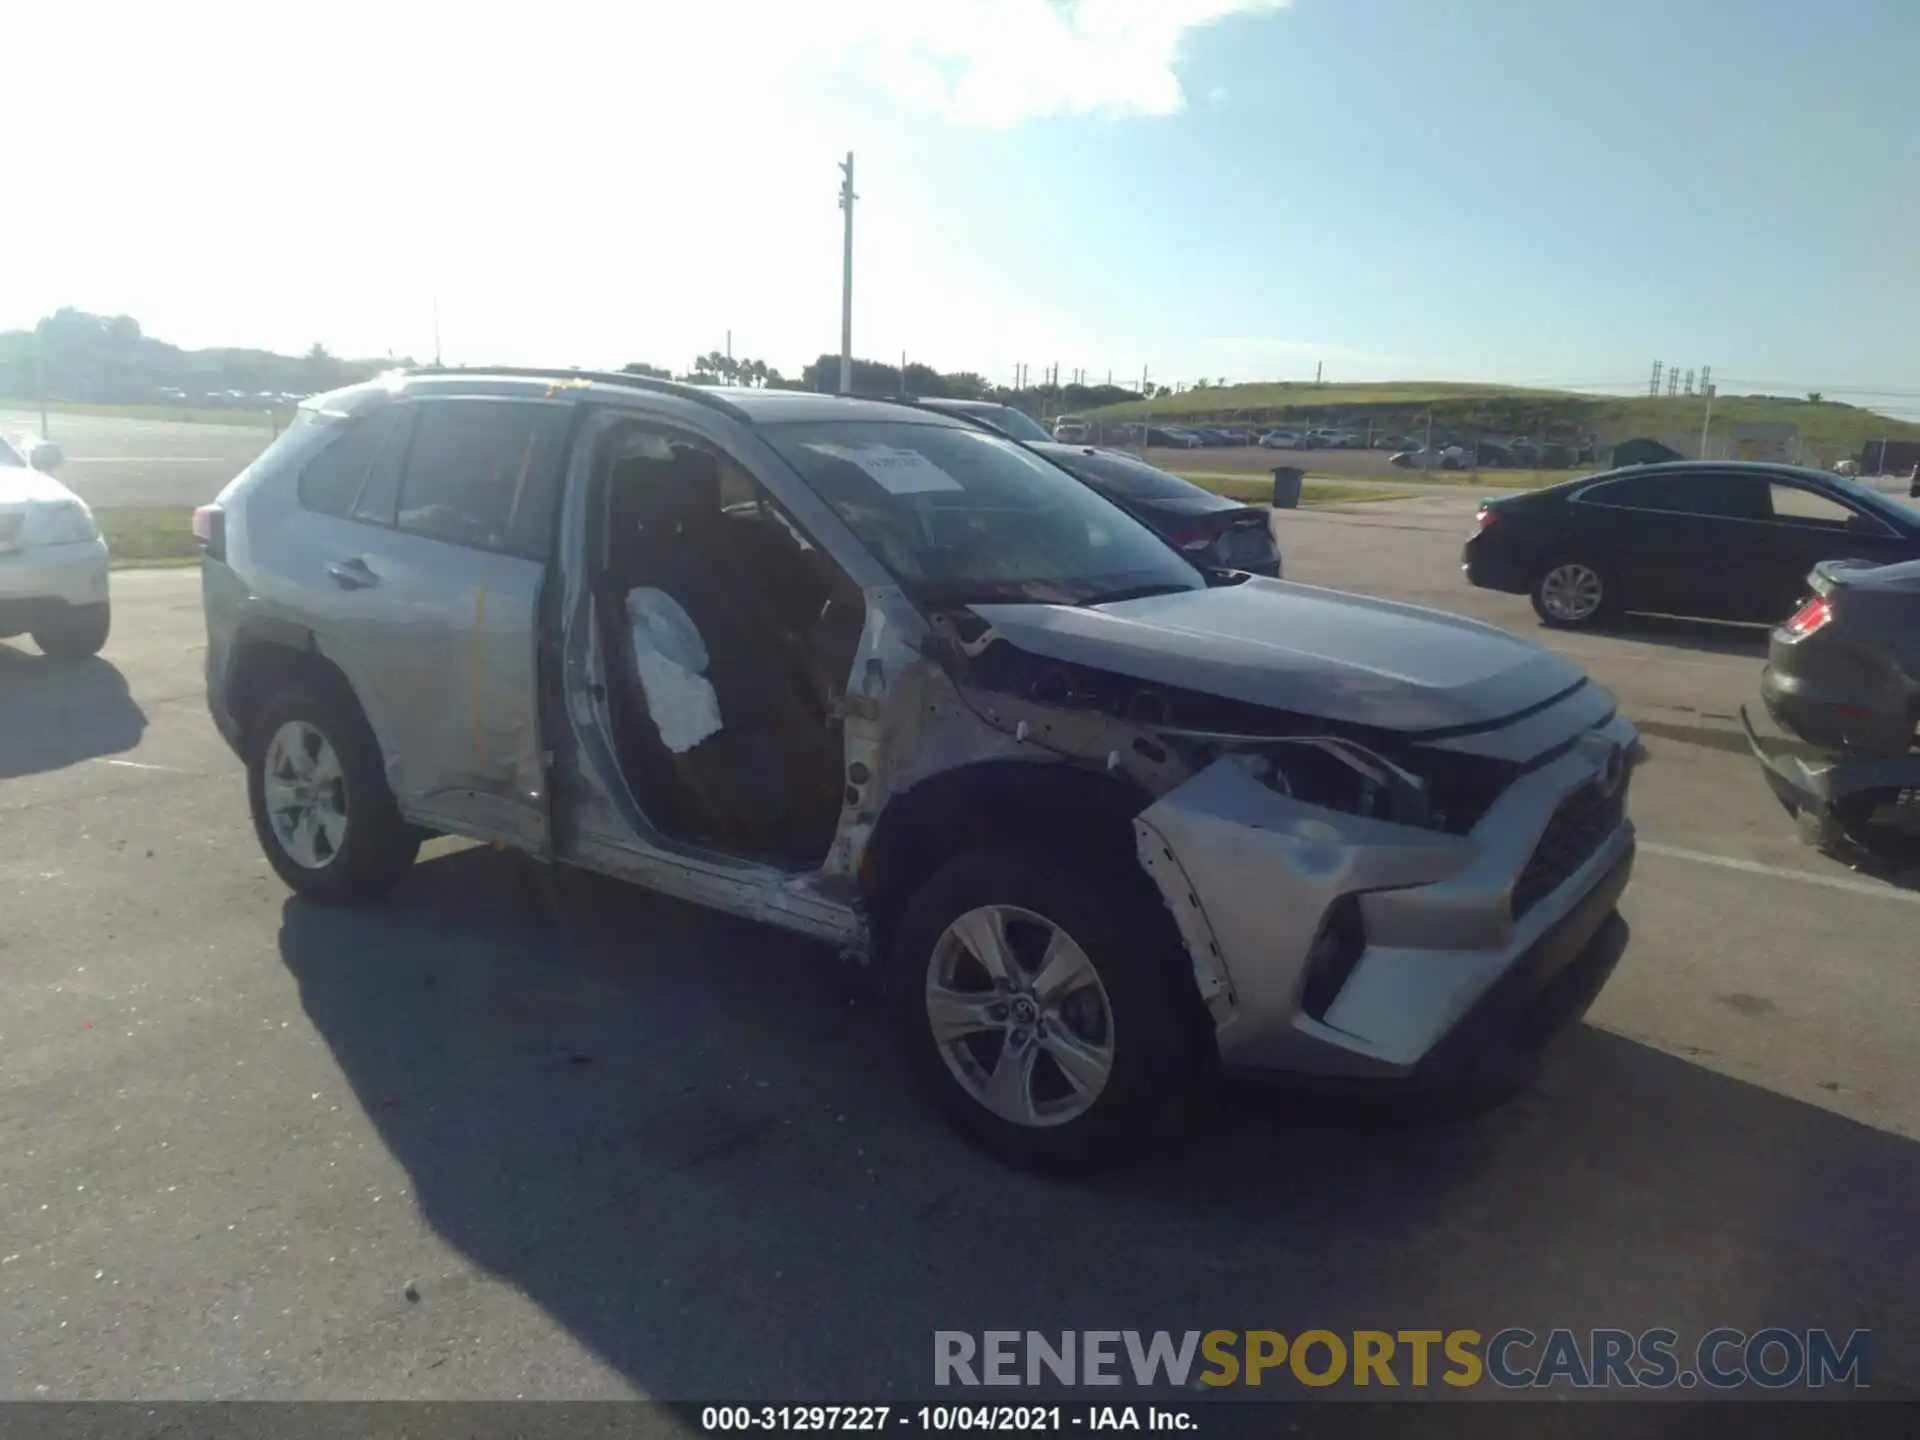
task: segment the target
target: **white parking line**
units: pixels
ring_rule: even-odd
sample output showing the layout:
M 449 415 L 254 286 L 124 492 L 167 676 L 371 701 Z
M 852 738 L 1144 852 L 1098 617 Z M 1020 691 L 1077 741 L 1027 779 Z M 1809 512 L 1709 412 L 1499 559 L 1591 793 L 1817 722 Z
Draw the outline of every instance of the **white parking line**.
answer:
M 1920 892 L 1887 885 L 1823 874 L 1676 847 L 1642 839 L 1637 846 L 1644 853 L 1710 865 L 1740 872 L 1813 884 L 1848 893 L 1920 905 Z
M 124 768 L 132 768 L 142 770 L 181 774 L 193 773 L 176 767 L 117 759 L 101 759 L 99 763 Z

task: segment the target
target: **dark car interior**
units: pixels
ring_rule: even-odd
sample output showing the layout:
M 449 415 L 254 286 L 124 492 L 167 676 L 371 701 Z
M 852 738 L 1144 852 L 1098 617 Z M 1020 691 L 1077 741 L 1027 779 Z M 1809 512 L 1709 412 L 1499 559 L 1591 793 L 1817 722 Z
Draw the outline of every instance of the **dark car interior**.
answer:
M 610 438 L 602 453 L 597 489 L 604 502 L 606 544 L 594 587 L 614 739 L 624 773 L 640 807 L 664 834 L 686 843 L 777 864 L 812 866 L 824 859 L 838 825 L 843 759 L 838 710 L 864 623 L 864 598 L 840 571 L 736 464 L 705 445 L 635 426 Z M 707 676 L 718 702 L 721 729 L 679 754 L 664 743 L 636 663 L 625 605 L 627 593 L 641 586 L 666 592 L 692 622 L 708 652 Z

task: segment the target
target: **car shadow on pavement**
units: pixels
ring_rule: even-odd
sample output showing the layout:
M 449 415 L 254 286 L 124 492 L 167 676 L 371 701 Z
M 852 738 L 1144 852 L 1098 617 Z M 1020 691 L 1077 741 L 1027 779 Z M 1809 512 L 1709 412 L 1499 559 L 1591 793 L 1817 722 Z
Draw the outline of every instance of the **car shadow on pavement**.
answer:
M 516 1287 L 640 1392 L 665 1399 L 828 1400 L 932 1394 L 934 1330 L 1440 1328 L 1670 1325 L 1693 1338 L 1715 1325 L 1869 1328 L 1886 1363 L 1916 1353 L 1920 1262 L 1911 1197 L 1920 1192 L 1920 1145 L 1588 1027 L 1532 1093 L 1481 1120 L 1417 1129 L 1358 1124 L 1338 1107 L 1237 1097 L 1180 1148 L 1095 1181 L 1067 1184 L 1012 1173 L 962 1146 L 915 1097 L 874 1006 L 857 1001 L 828 949 L 585 875 L 549 879 L 512 857 L 477 848 L 422 863 L 384 907 L 348 911 L 288 900 L 278 939 L 308 1015 L 400 1166 L 428 1224 L 466 1262 L 418 1278 L 408 1315 L 464 1304 L 467 1263 Z M 402 1364 L 434 1359 L 403 1331 L 392 1337 Z
M 1740 658 L 1765 659 L 1771 627 L 1636 613 L 1619 616 L 1593 633 L 1677 649 Z
M 146 715 L 132 697 L 126 679 L 114 665 L 98 657 L 67 661 L 32 654 L 0 641 L 0 780 L 60 769 L 78 762 L 131 750 L 139 743 L 146 725 Z

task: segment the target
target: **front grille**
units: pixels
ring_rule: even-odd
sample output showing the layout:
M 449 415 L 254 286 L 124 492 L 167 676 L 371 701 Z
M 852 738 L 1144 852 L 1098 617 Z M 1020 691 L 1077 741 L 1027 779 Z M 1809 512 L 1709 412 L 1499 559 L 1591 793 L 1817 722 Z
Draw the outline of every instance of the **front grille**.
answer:
M 1611 796 L 1604 792 L 1598 782 L 1591 782 L 1566 797 L 1551 817 L 1533 852 L 1512 888 L 1511 915 L 1517 920 L 1582 866 L 1623 822 L 1629 777 L 1624 777 Z

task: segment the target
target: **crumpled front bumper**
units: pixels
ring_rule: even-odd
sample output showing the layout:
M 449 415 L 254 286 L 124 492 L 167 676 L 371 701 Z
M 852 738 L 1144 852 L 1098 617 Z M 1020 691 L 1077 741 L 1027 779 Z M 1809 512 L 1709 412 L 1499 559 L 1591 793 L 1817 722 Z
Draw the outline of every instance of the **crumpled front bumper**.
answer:
M 1232 1068 L 1356 1080 L 1439 1081 L 1486 1050 L 1537 1050 L 1580 1018 L 1624 949 L 1626 932 L 1615 906 L 1630 877 L 1635 844 L 1632 823 L 1623 818 L 1549 891 L 1515 915 L 1514 886 L 1562 803 L 1600 777 L 1609 745 L 1633 754 L 1638 738 L 1626 721 L 1596 731 L 1597 748 L 1576 748 L 1514 783 L 1467 836 L 1430 831 L 1329 811 L 1271 791 L 1228 762 L 1217 763 L 1163 797 L 1134 821 L 1141 863 L 1158 885 L 1186 943 L 1223 1063 Z M 1310 955 L 1324 920 L 1345 896 L 1358 902 L 1365 945 L 1331 1003 L 1316 1019 L 1304 1002 Z

